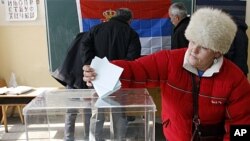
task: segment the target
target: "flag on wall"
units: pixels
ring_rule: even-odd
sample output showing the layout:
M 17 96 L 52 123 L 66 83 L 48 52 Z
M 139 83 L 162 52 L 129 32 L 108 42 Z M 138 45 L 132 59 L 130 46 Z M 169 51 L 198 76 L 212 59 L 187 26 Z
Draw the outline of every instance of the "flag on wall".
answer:
M 164 49 L 170 49 L 171 43 L 172 24 L 168 15 L 168 9 L 171 4 L 171 0 L 77 0 L 77 5 L 78 11 L 79 23 L 81 31 L 87 31 L 93 26 L 102 22 L 106 22 L 117 8 L 129 8 L 133 13 L 133 20 L 131 24 L 132 28 L 139 34 L 142 47 L 142 55 L 146 55 Z

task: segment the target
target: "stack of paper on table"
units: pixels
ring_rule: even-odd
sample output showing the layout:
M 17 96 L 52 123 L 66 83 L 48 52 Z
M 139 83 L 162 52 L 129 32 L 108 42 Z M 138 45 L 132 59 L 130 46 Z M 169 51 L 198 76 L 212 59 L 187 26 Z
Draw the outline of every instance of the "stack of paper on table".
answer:
M 19 86 L 15 87 L 9 87 L 11 88 L 4 87 L 0 88 L 0 94 L 15 94 L 13 95 L 17 94 L 16 95 L 25 93 L 32 90 L 34 88 L 27 86 Z
M 0 90 L 0 94 L 6 94 L 4 93 L 8 92 L 8 88 L 6 87 L 1 87 Z
M 97 74 L 96 79 L 93 81 L 92 82 L 95 89 L 99 97 L 104 97 L 109 95 L 121 88 L 121 83 L 119 80 L 121 74 L 123 70 L 123 68 L 122 68 L 110 63 L 107 59 L 106 57 L 102 59 L 98 57 L 95 57 L 92 61 L 90 66 L 94 69 Z

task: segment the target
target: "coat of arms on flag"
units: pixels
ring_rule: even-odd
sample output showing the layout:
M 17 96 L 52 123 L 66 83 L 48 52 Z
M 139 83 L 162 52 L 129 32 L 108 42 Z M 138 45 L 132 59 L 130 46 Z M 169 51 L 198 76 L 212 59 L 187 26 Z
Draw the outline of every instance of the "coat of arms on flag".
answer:
M 78 9 L 78 13 L 80 29 L 82 31 L 87 31 L 93 26 L 102 22 L 105 22 L 115 15 L 115 10 L 119 8 L 129 8 L 133 13 L 133 20 L 130 26 L 139 34 L 142 47 L 142 55 L 146 55 L 164 49 L 170 49 L 171 43 L 172 24 L 168 15 L 168 9 L 171 4 L 171 0 L 121 0 L 117 1 L 111 0 L 76 0 Z

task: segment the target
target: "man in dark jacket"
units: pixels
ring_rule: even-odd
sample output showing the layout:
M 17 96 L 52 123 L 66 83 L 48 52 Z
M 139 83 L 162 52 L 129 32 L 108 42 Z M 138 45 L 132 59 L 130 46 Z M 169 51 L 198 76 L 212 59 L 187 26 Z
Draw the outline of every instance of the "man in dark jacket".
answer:
M 53 77 L 63 85 L 71 89 L 84 89 L 88 88 L 82 80 L 82 66 L 90 63 L 95 56 L 102 57 L 106 56 L 109 60 L 122 59 L 129 60 L 133 60 L 140 57 L 141 50 L 141 46 L 139 36 L 129 25 L 132 19 L 132 13 L 129 9 L 121 8 L 116 11 L 116 16 L 110 19 L 108 22 L 102 23 L 94 27 L 88 32 L 79 33 L 71 44 L 66 57 L 63 63 L 52 74 Z M 64 141 L 71 141 L 75 140 L 74 138 L 75 122 L 77 115 L 78 111 L 70 108 L 67 112 L 65 122 L 65 134 Z M 96 141 L 101 140 L 101 135 L 104 118 L 103 114 L 98 113 L 98 120 L 101 122 L 96 123 L 99 130 L 95 131 Z M 84 109 L 85 114 L 84 116 L 85 118 L 84 125 L 86 125 L 84 132 L 86 138 L 88 138 L 89 130 L 89 113 L 88 109 Z M 122 135 L 122 132 L 126 135 L 126 120 L 124 116 L 122 121 L 119 126 L 125 125 L 123 127 L 115 131 L 115 135 L 116 134 Z M 114 115 L 114 119 L 119 117 Z
M 188 26 L 190 19 L 187 14 L 187 11 L 184 4 L 180 2 L 181 3 L 174 3 L 170 6 L 169 11 L 169 16 L 173 25 L 175 26 L 173 32 L 172 36 L 171 37 L 171 49 L 176 49 L 181 48 L 188 47 L 188 41 L 184 35 L 187 26 Z
M 101 57 L 99 58 L 107 57 L 108 60 L 116 60 L 120 59 L 129 60 L 133 60 L 140 57 L 141 51 L 141 46 L 138 34 L 130 27 L 130 23 L 132 19 L 132 13 L 129 9 L 125 8 L 121 8 L 116 11 L 116 15 L 106 22 L 97 25 L 91 28 L 86 38 L 82 43 L 84 47 L 82 49 L 82 60 L 86 60 L 90 65 L 91 60 L 96 56 Z M 95 140 L 97 141 L 102 140 L 102 134 L 103 126 L 105 118 L 104 116 L 104 112 L 100 111 L 103 109 L 98 109 L 98 111 L 92 115 L 90 129 L 92 134 L 90 137 L 94 136 L 95 139 L 90 138 L 90 140 Z M 126 136 L 126 131 L 127 121 L 125 115 L 121 115 L 120 112 L 113 112 L 112 115 L 113 115 L 114 131 L 115 139 L 119 141 Z
M 247 62 L 248 58 L 248 37 L 246 33 L 246 31 L 248 27 L 246 23 L 242 20 L 235 17 L 234 18 L 235 23 L 236 21 L 237 26 L 237 30 L 236 35 L 230 48 L 229 51 L 225 56 L 227 58 L 236 64 L 244 73 L 247 76 L 249 69 L 248 71 L 248 66 Z
M 116 16 L 113 17 L 107 22 L 102 23 L 97 25 L 90 29 L 87 39 L 83 42 L 84 47 L 83 50 L 83 57 L 87 57 L 90 63 L 94 56 L 98 56 L 98 57 L 102 58 L 106 56 L 109 60 L 124 59 L 128 60 L 132 60 L 137 58 L 140 57 L 141 50 L 141 46 L 139 38 L 139 35 L 130 27 L 130 23 L 132 19 L 132 14 L 129 9 L 122 8 L 124 9 L 118 9 L 116 12 Z

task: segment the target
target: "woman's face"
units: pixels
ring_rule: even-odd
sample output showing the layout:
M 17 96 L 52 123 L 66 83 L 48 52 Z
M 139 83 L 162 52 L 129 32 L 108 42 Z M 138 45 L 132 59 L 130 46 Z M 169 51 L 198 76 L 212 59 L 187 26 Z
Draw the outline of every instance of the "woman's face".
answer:
M 188 47 L 188 62 L 194 67 L 200 70 L 206 71 L 205 70 L 212 66 L 214 59 L 220 56 L 220 53 L 216 52 L 215 52 L 212 50 L 201 46 L 196 44 L 195 42 L 191 41 L 190 40 Z

